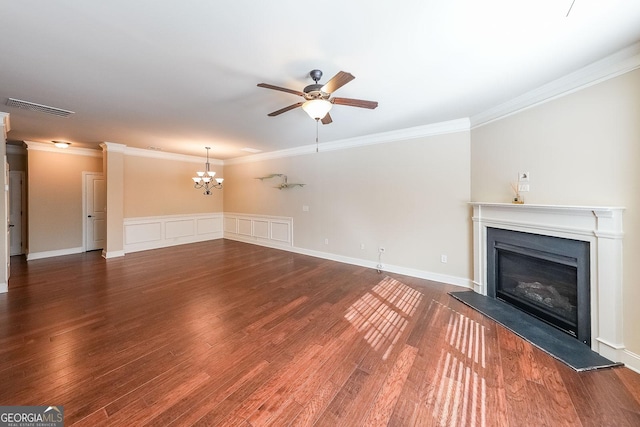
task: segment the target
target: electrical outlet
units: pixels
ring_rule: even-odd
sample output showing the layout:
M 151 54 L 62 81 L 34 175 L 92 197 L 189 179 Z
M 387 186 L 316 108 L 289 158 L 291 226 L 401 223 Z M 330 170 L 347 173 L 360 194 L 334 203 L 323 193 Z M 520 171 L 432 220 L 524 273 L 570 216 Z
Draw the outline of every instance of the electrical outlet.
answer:
M 329 239 L 327 238 L 324 239 L 324 244 L 327 245 L 329 244 Z
M 379 253 L 383 253 L 385 252 L 385 248 L 383 247 L 379 247 Z
M 448 262 L 448 258 L 447 255 L 443 254 L 441 256 L 441 263 L 446 263 Z
M 309 212 L 309 206 L 307 205 L 303 205 L 302 207 L 302 211 L 305 212 Z
M 360 248 L 362 250 L 366 249 L 365 248 L 365 244 L 363 243 L 361 243 Z
M 528 192 L 530 191 L 530 187 L 529 184 L 518 184 L 518 191 L 521 192 Z

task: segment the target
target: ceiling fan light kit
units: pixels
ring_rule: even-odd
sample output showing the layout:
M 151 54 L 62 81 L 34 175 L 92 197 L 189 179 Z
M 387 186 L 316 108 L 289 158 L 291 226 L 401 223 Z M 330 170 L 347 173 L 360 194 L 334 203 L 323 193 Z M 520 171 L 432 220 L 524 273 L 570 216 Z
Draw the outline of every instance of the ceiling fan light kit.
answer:
M 304 102 L 302 105 L 303 110 L 313 119 L 318 120 L 322 119 L 328 114 L 331 109 L 333 104 L 327 100 L 321 99 L 315 99 Z

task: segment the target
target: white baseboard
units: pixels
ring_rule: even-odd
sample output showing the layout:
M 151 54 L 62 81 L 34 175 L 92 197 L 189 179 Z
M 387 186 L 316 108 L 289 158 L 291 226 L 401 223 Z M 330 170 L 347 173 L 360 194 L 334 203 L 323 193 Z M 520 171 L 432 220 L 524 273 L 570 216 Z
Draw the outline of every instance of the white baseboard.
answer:
M 5 282 L 1 283 L 0 284 L 0 293 L 7 293 L 8 291 L 8 284 Z
M 117 257 L 122 257 L 125 255 L 125 251 L 124 250 L 118 251 L 108 251 L 102 250 L 102 257 L 106 259 L 116 258 Z
M 84 253 L 84 247 L 77 247 L 75 248 L 71 248 L 39 252 L 35 252 L 27 254 L 26 258 L 28 262 L 29 261 L 46 258 L 60 256 L 75 254 Z
M 331 253 L 312 250 L 270 242 L 262 240 L 253 240 L 249 237 L 244 238 L 236 235 L 228 235 L 226 232 L 223 238 L 273 248 L 329 260 L 373 269 L 377 269 L 377 262 L 373 261 L 343 256 Z M 472 281 L 468 279 L 451 276 L 415 269 L 392 265 L 384 264 L 381 271 L 393 273 L 444 283 L 463 287 L 473 289 Z
M 473 289 L 471 280 L 452 276 L 444 275 L 427 271 L 415 269 L 389 264 L 383 264 L 381 271 L 409 276 L 463 287 Z M 373 269 L 377 269 L 378 262 L 366 260 L 317 251 L 294 247 L 291 248 L 281 248 L 283 249 L 302 254 L 330 260 L 344 263 Z
M 640 374 L 640 355 L 636 354 L 625 349 L 621 352 L 621 356 L 620 361 L 625 364 L 625 366 L 634 371 Z

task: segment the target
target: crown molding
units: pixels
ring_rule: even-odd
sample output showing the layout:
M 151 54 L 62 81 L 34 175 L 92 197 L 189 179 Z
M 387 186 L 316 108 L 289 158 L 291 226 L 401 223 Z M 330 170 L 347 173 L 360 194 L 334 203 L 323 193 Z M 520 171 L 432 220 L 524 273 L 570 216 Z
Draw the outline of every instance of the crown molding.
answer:
M 109 152 L 124 153 L 127 145 L 109 142 L 103 142 L 98 145 L 102 148 L 103 151 Z
M 186 155 L 152 150 L 129 147 L 124 146 L 127 148 L 124 151 L 125 155 L 132 156 L 177 161 L 195 163 L 206 163 L 206 157 Z M 209 158 L 210 164 L 217 165 L 223 165 L 224 163 L 222 160 Z
M 322 143 L 318 145 L 318 150 L 323 152 L 341 150 L 358 147 L 394 142 L 438 135 L 452 133 L 461 132 L 470 130 L 470 122 L 468 118 L 454 120 L 380 133 Z M 261 161 L 280 158 L 316 153 L 316 144 L 293 148 L 263 153 L 235 158 L 224 161 L 224 165 L 230 165 Z
M 37 151 L 52 152 L 57 154 L 78 155 L 93 157 L 102 157 L 102 152 L 94 149 L 80 148 L 71 147 L 65 148 L 59 148 L 55 147 L 52 143 L 46 143 L 30 141 L 23 141 L 29 151 Z
M 637 42 L 615 53 L 582 68 L 561 78 L 557 79 L 513 99 L 475 115 L 470 118 L 472 129 L 492 122 L 569 94 L 640 68 L 640 42 Z

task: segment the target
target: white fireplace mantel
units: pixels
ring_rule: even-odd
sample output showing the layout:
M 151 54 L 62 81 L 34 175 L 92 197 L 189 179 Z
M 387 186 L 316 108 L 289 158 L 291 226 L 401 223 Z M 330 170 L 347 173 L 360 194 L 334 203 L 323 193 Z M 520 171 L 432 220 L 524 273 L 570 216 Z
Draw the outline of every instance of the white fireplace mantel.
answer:
M 623 207 L 534 205 L 472 202 L 473 210 L 474 254 L 474 290 L 482 295 L 487 295 L 487 228 L 490 227 L 565 238 L 590 242 L 590 288 L 592 349 L 601 355 L 617 362 L 622 360 L 624 351 L 623 336 L 622 252 L 623 229 L 622 224 Z

